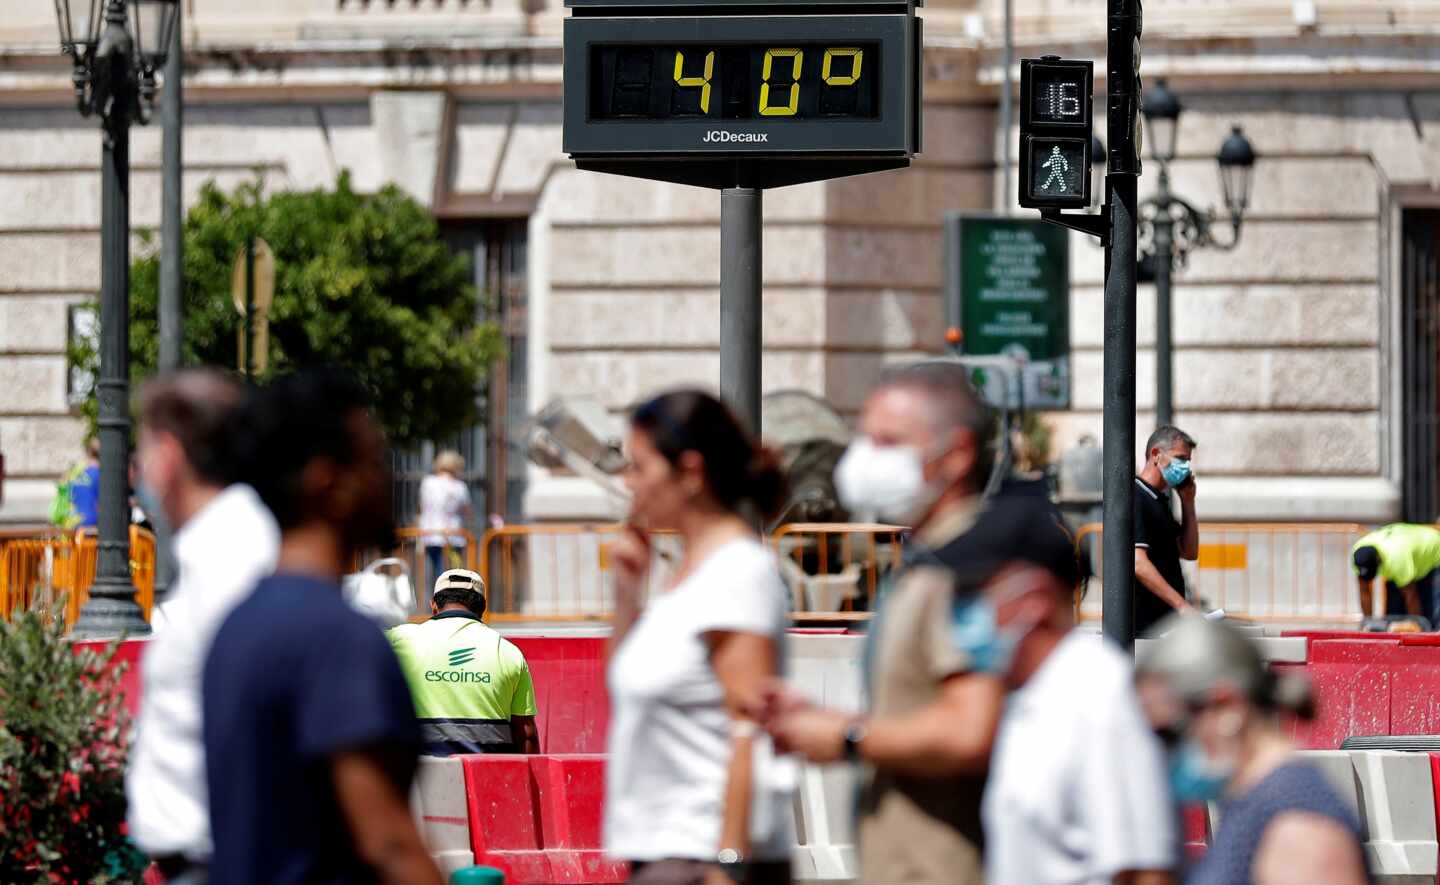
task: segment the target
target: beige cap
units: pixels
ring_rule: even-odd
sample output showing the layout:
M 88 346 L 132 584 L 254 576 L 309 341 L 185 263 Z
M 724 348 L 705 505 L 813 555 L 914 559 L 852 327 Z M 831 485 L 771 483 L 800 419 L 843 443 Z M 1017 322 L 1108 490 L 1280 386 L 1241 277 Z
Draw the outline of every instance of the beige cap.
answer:
M 483 579 L 477 572 L 466 569 L 450 569 L 440 574 L 437 578 L 433 589 L 435 593 L 448 589 L 467 589 L 476 591 L 483 596 L 485 592 L 485 585 Z

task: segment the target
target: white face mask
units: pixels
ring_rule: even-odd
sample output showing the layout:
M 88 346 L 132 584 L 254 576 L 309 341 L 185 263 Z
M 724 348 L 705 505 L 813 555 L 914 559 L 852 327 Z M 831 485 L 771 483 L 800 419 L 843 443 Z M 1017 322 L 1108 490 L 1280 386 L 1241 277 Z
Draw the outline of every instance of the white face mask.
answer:
M 842 504 L 858 519 L 878 519 L 894 524 L 912 526 L 924 516 L 943 490 L 926 482 L 924 475 L 925 457 L 919 449 L 911 446 L 878 446 L 867 437 L 858 437 L 849 447 L 837 465 L 835 472 L 836 488 Z

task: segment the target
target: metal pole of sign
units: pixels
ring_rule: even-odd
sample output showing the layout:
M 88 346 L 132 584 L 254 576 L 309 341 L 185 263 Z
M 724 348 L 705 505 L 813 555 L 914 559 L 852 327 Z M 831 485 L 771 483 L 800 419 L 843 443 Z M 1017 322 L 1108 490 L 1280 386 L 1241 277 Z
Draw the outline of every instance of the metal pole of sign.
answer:
M 163 147 L 163 179 L 161 237 L 162 251 L 159 308 L 159 354 L 158 367 L 161 372 L 174 371 L 180 367 L 183 336 L 181 293 L 183 282 L 183 193 L 182 182 L 183 84 L 183 53 L 180 3 L 177 8 L 172 42 L 164 71 L 164 90 L 162 98 Z M 167 521 L 158 514 L 151 514 L 157 540 L 155 599 L 157 604 L 165 601 L 175 576 L 173 557 L 173 533 Z
M 1134 645 L 1133 492 L 1136 434 L 1136 351 L 1137 180 L 1140 169 L 1135 129 L 1139 108 L 1138 46 L 1139 38 L 1139 0 L 1108 0 L 1107 61 L 1109 172 L 1106 179 L 1111 225 L 1104 300 L 1103 501 L 1103 632 L 1126 650 Z
M 253 320 L 255 307 L 255 238 L 251 236 L 246 239 L 245 268 L 245 306 L 244 329 L 244 372 L 247 383 L 253 383 L 254 369 L 254 324 Z
M 721 273 L 720 388 L 722 397 L 732 406 L 755 435 L 760 433 L 762 262 L 762 190 L 755 188 L 728 188 L 721 191 Z
M 1011 132 L 1013 120 L 1012 100 L 1013 84 L 1011 71 L 1013 62 L 1013 25 L 1012 20 L 1013 0 L 1004 0 L 1003 11 L 1003 39 L 1002 62 L 1003 70 L 1001 100 L 1002 158 L 1002 206 L 1007 215 L 1012 201 L 1011 178 L 1012 153 L 1011 140 Z

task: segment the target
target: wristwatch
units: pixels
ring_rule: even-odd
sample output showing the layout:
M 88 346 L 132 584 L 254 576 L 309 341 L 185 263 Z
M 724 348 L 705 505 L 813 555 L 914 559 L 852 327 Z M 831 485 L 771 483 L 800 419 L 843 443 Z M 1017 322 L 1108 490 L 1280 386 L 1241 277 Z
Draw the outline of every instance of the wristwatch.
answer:
M 843 755 L 846 760 L 852 762 L 858 761 L 860 757 L 860 744 L 868 734 L 868 726 L 864 719 L 855 719 L 848 724 L 842 732 L 843 746 Z
M 743 855 L 738 850 L 731 848 L 722 848 L 716 856 L 716 862 L 722 872 L 733 882 L 742 883 L 746 880 L 749 866 Z

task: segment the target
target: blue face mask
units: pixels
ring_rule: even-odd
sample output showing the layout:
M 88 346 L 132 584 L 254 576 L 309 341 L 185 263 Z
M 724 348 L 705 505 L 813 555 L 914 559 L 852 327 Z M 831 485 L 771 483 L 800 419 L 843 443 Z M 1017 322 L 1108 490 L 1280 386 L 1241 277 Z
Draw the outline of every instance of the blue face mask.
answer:
M 1176 799 L 1182 802 L 1198 802 L 1211 801 L 1221 797 L 1233 774 L 1227 767 L 1214 764 L 1194 740 L 1187 740 L 1172 754 L 1169 774 L 1172 790 Z
M 953 612 L 951 634 L 954 645 L 968 655 L 975 671 L 997 676 L 1005 676 L 1012 666 L 1017 648 L 1024 634 L 1012 632 L 999 627 L 994 606 L 982 596 L 966 600 L 956 600 Z
M 1171 460 L 1161 471 L 1163 478 L 1169 487 L 1174 488 L 1182 484 L 1189 478 L 1191 471 L 1189 460 L 1176 458 Z
M 142 479 L 134 490 L 136 501 L 154 526 L 168 525 L 167 517 L 158 497 L 150 486 Z

